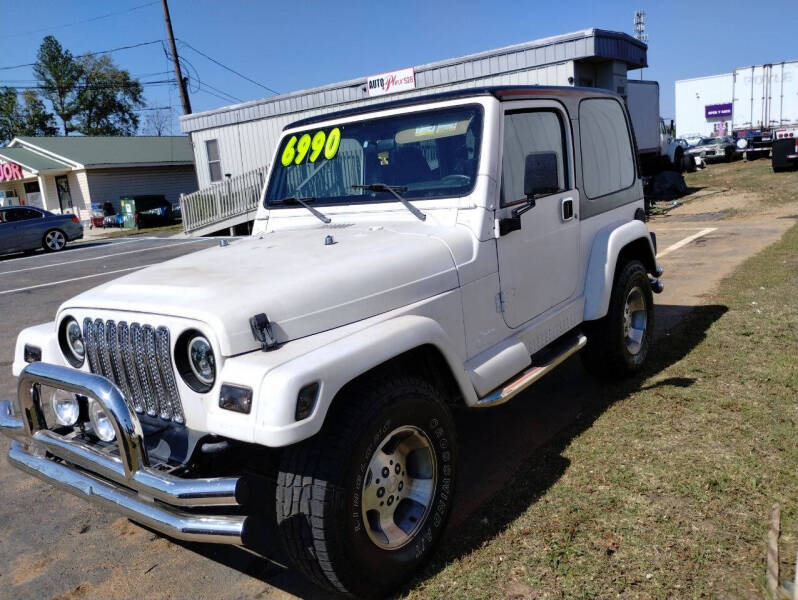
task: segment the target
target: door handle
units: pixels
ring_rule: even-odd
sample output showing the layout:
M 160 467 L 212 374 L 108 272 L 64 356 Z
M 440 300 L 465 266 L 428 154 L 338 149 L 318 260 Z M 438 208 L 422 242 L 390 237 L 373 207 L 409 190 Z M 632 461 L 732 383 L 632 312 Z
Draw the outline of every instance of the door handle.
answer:
M 563 222 L 571 221 L 575 216 L 574 211 L 573 198 L 570 197 L 561 199 L 561 218 Z

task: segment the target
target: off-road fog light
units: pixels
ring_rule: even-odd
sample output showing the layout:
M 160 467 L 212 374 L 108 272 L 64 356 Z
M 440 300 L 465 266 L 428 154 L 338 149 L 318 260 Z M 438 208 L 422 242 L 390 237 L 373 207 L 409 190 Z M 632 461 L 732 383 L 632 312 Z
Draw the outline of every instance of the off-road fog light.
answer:
M 112 442 L 115 438 L 115 431 L 111 420 L 101 405 L 95 401 L 91 401 L 89 409 L 89 416 L 92 427 L 95 434 L 99 439 L 106 442 Z
M 295 420 L 300 421 L 310 416 L 315 406 L 320 386 L 319 382 L 315 382 L 302 387 L 298 394 L 295 413 Z
M 76 424 L 80 414 L 80 406 L 77 397 L 73 394 L 57 389 L 52 392 L 51 401 L 52 407 L 55 414 L 56 420 L 60 425 L 68 426 L 72 426 Z
M 220 393 L 219 404 L 220 408 L 246 414 L 250 414 L 253 391 L 250 387 L 227 384 L 222 384 Z

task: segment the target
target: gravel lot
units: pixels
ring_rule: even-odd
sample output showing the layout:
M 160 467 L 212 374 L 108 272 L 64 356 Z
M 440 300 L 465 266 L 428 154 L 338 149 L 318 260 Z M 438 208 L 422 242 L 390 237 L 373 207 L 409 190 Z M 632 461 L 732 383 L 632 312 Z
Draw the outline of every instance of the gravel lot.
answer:
M 98 510 L 9 467 L 5 457 L 8 442 L 0 440 L 0 530 L 0 598 L 16 599 L 67 598 L 318 598 L 325 597 L 286 567 L 277 547 L 269 550 L 267 559 L 239 548 L 172 542 L 113 514 Z M 598 386 L 583 373 L 578 360 L 571 360 L 513 402 L 491 411 L 461 412 L 457 417 L 462 450 L 461 481 L 450 531 L 497 493 L 513 492 L 505 488 L 519 466 L 535 454 L 534 450 L 575 419 Z M 139 267 L 167 260 L 214 244 L 215 240 L 183 240 L 138 237 L 73 246 L 60 254 L 0 258 L 0 397 L 12 397 L 16 385 L 10 373 L 14 341 L 21 328 L 52 319 L 59 304 L 73 295 Z M 779 238 L 794 221 L 795 206 L 781 206 L 757 214 L 717 218 L 719 198 L 712 198 L 711 210 L 702 210 L 700 202 L 711 202 L 700 198 L 653 221 L 649 227 L 658 233 L 666 291 L 657 298 L 658 335 L 662 341 L 670 329 L 694 306 L 703 303 L 718 281 L 746 258 Z

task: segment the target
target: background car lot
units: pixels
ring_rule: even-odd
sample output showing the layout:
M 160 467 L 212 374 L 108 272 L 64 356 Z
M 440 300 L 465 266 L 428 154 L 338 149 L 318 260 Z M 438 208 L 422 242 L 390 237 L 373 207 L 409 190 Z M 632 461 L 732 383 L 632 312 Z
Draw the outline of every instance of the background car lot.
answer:
M 264 548 L 269 562 L 243 549 L 174 543 L 116 516 L 85 504 L 10 468 L 5 458 L 7 441 L 0 444 L 0 558 L 5 567 L 0 575 L 0 598 L 185 598 L 320 597 L 318 592 L 282 566 L 282 558 L 277 548 Z M 504 407 L 485 412 L 461 412 L 457 417 L 463 455 L 460 499 L 443 550 L 444 557 L 457 558 L 499 537 L 504 527 L 518 515 L 505 506 L 530 506 L 541 501 L 540 495 L 528 496 L 513 485 L 517 472 L 539 463 L 557 467 L 539 472 L 541 494 L 569 471 L 568 458 L 548 447 L 541 456 L 541 450 L 564 428 L 590 429 L 591 421 L 583 416 L 592 412 L 597 397 L 624 397 L 631 389 L 606 390 L 585 375 L 578 360 L 574 360 Z M 717 166 L 697 175 L 701 182 L 682 206 L 654 219 L 649 227 L 658 234 L 660 262 L 665 266 L 665 292 L 657 298 L 658 335 L 662 349 L 677 348 L 680 353 L 692 351 L 692 345 L 667 340 L 680 322 L 698 306 L 715 302 L 710 295 L 717 283 L 747 257 L 778 239 L 795 220 L 797 204 L 756 202 L 748 190 L 729 190 L 721 175 L 725 169 L 741 169 L 754 188 L 768 165 L 760 161 Z M 51 319 L 62 301 L 86 289 L 143 266 L 216 244 L 217 240 L 179 240 L 137 237 L 73 247 L 61 254 L 0 258 L 0 335 L 9 342 L 0 347 L 0 397 L 9 397 L 16 392 L 10 369 L 15 334 L 23 327 Z M 708 327 L 723 314 L 710 306 L 706 310 Z M 471 533 L 467 545 L 457 535 L 465 529 Z

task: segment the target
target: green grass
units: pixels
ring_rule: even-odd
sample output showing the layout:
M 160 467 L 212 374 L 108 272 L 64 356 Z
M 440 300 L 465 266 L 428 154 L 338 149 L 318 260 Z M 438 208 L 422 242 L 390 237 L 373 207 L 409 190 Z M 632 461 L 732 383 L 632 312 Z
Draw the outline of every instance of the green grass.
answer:
M 773 173 L 770 159 L 761 159 L 749 162 L 740 160 L 729 163 L 711 163 L 705 169 L 692 173 L 684 173 L 685 182 L 689 188 L 709 188 L 721 190 L 732 190 L 736 193 L 754 193 L 760 196 L 760 200 L 768 204 L 778 205 L 798 200 L 798 171 Z
M 798 226 L 792 227 L 779 242 L 744 263 L 734 275 L 723 281 L 709 305 L 695 309 L 681 328 L 660 340 L 647 374 L 635 381 L 596 387 L 595 400 L 569 429 L 530 458 L 507 486 L 445 540 L 437 559 L 406 593 L 408 598 L 765 598 L 765 543 L 771 505 L 782 503 L 782 579 L 792 578 L 798 538 Z M 738 169 L 764 170 L 765 160 L 750 164 L 715 165 L 733 174 Z M 725 174 L 708 171 L 695 175 L 711 186 Z M 485 523 L 503 523 L 493 530 Z

